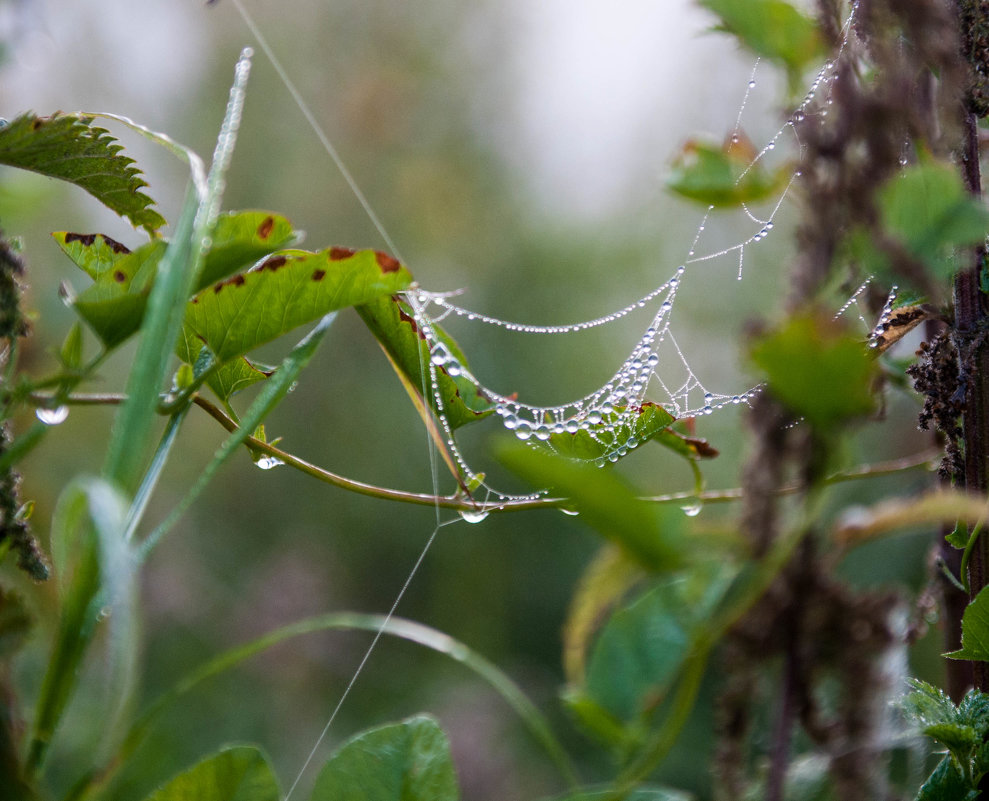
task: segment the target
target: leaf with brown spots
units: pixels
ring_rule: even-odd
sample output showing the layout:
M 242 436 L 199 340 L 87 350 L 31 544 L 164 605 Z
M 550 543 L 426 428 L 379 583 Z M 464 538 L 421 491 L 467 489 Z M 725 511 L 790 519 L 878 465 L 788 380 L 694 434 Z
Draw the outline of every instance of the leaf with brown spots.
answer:
M 75 310 L 97 335 L 108 349 L 120 344 L 139 329 L 143 316 L 149 292 L 160 260 L 167 246 L 165 240 L 153 240 L 132 252 L 118 257 L 98 273 L 93 284 L 77 296 L 72 304 Z
M 430 360 L 430 348 L 418 328 L 407 305 L 396 298 L 382 297 L 370 303 L 357 307 L 357 311 L 389 356 L 396 369 L 408 379 L 407 385 L 416 390 L 421 401 L 423 387 L 429 385 L 428 368 Z M 451 376 L 444 367 L 436 367 L 436 373 L 445 416 L 454 429 L 470 422 L 482 419 L 494 411 L 494 403 L 476 388 L 474 384 L 462 376 Z M 468 367 L 465 356 L 456 343 L 439 325 L 434 324 L 433 329 L 453 357 L 464 367 Z M 430 407 L 436 412 L 436 404 L 431 392 L 427 392 Z
M 75 308 L 108 348 L 118 345 L 140 328 L 148 295 L 167 242 L 161 239 L 147 243 L 132 253 L 122 244 L 102 234 L 84 234 L 57 232 L 52 236 L 69 258 L 94 280 L 94 284 L 81 293 L 75 302 Z M 203 270 L 196 287 L 197 291 L 253 263 L 295 239 L 297 235 L 285 217 L 265 211 L 227 212 L 219 216 L 212 238 L 213 245 L 204 260 Z M 243 277 L 235 276 L 233 280 L 243 282 Z
M 132 159 L 121 155 L 122 147 L 106 130 L 93 125 L 91 117 L 55 114 L 50 117 L 38 117 L 32 114 L 25 114 L 0 128 L 0 164 L 29 170 L 79 186 L 116 213 L 127 218 L 134 225 L 153 233 L 165 225 L 165 219 L 152 208 L 153 200 L 140 191 L 146 184 Z
M 333 258 L 330 251 L 312 252 L 295 250 L 279 252 L 260 262 L 253 268 L 204 289 L 188 304 L 184 329 L 185 352 L 179 355 L 184 359 L 195 359 L 202 344 L 206 344 L 220 363 L 227 362 L 279 337 L 297 327 L 320 318 L 331 311 L 363 303 L 404 290 L 411 284 L 412 277 L 404 266 L 390 272 L 382 268 L 374 251 L 358 251 L 345 258 Z
M 65 254 L 79 267 L 95 280 L 103 273 L 110 269 L 118 260 L 131 252 L 126 246 L 103 234 L 82 234 L 66 232 L 53 232 L 52 236 Z
M 212 236 L 212 245 L 205 258 L 197 289 L 201 289 L 253 264 L 268 254 L 292 245 L 299 237 L 290 222 L 283 216 L 264 211 L 238 211 L 220 215 Z

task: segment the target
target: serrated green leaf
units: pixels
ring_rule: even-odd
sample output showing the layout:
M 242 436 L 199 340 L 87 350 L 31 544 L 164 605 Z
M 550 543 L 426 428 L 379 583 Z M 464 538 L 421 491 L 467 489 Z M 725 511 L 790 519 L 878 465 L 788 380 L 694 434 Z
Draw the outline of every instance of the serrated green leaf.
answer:
M 979 741 L 978 734 L 972 726 L 955 723 L 941 723 L 929 726 L 923 729 L 924 734 L 940 743 L 953 753 L 967 759 L 968 755 Z
M 875 405 L 872 389 L 877 369 L 876 361 L 870 357 L 861 341 L 850 336 L 843 325 L 829 315 L 811 311 L 796 314 L 775 330 L 758 338 L 750 348 L 750 358 L 765 374 L 769 390 L 796 415 L 803 417 L 822 433 L 847 420 L 870 413 Z
M 958 721 L 958 711 L 955 705 L 943 690 L 928 683 L 917 679 L 912 679 L 908 682 L 915 690 L 903 697 L 899 703 L 905 715 L 913 724 L 922 729 L 932 725 L 947 723 L 954 723 Z
M 447 738 L 436 722 L 428 716 L 416 716 L 395 724 L 386 725 L 363 732 L 345 743 L 328 761 L 318 776 L 310 801 L 455 801 L 460 797 Z
M 407 288 L 412 279 L 406 268 L 387 255 L 374 251 L 354 251 L 335 248 L 315 253 L 298 250 L 278 252 L 247 272 L 239 273 L 201 291 L 188 303 L 179 354 L 186 362 L 197 356 L 202 345 L 206 345 L 221 364 L 229 361 L 304 324 L 318 319 L 331 311 L 371 301 L 383 295 L 389 295 Z
M 680 510 L 667 506 L 647 503 L 639 499 L 627 484 L 614 472 L 600 469 L 544 451 L 536 450 L 506 439 L 496 450 L 497 458 L 511 470 L 535 486 L 544 488 L 571 500 L 570 505 L 579 512 L 581 520 L 624 549 L 643 566 L 654 572 L 666 571 L 683 565 L 686 561 L 685 517 Z
M 666 182 L 668 188 L 679 195 L 706 205 L 728 208 L 761 201 L 775 196 L 786 186 L 792 171 L 784 166 L 770 173 L 759 163 L 753 163 L 756 154 L 749 147 L 730 142 L 724 146 L 693 140 L 685 144 L 671 166 L 671 171 Z
M 827 47 L 813 20 L 805 16 L 784 0 L 700 0 L 701 5 L 716 14 L 721 19 L 718 29 L 735 35 L 744 45 L 757 54 L 783 65 L 788 71 L 791 87 L 795 85 L 801 73 L 808 65 L 825 56 Z
M 963 614 L 962 627 L 962 649 L 943 655 L 948 658 L 964 660 L 989 661 L 989 587 L 984 587 L 966 608 Z
M 277 780 L 265 755 L 253 746 L 236 746 L 222 750 L 175 777 L 148 797 L 148 801 L 280 801 L 280 792 Z
M 425 387 L 429 406 L 437 413 L 436 403 L 429 386 L 430 346 L 416 324 L 409 307 L 402 301 L 393 297 L 381 297 L 372 302 L 357 307 L 357 311 L 389 356 L 396 368 L 408 379 L 407 384 L 421 396 Z M 469 369 L 466 357 L 453 338 L 438 325 L 433 323 L 434 334 L 450 356 L 450 360 L 436 366 L 436 376 L 443 407 L 443 414 L 453 429 L 484 418 L 494 412 L 495 404 L 479 391 L 475 384 L 455 372 L 453 365 Z
M 943 758 L 920 789 L 915 801 L 974 801 L 981 795 L 978 790 L 972 788 L 954 759 L 949 755 Z
M 92 117 L 55 115 L 48 117 L 25 114 L 0 128 L 0 164 L 29 170 L 79 186 L 116 213 L 127 218 L 136 227 L 142 227 L 152 234 L 165 224 L 164 218 L 151 208 L 153 201 L 139 190 L 147 185 L 131 158 L 120 155 L 122 148 L 106 130 L 92 124 Z

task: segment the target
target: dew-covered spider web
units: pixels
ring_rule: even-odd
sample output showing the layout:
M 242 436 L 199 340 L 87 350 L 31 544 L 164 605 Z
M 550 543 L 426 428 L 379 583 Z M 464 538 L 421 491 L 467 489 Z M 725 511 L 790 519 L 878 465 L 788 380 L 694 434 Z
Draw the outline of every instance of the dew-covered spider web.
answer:
M 584 435 L 597 446 L 591 462 L 602 467 L 617 461 L 643 443 L 636 435 L 638 420 L 648 406 L 660 407 L 670 420 L 709 415 L 723 408 L 748 404 L 761 389 L 759 385 L 727 390 L 704 383 L 691 366 L 691 359 L 678 339 L 675 312 L 678 295 L 689 282 L 702 279 L 711 263 L 734 259 L 737 263 L 736 279 L 744 279 L 746 254 L 774 234 L 777 217 L 801 175 L 795 168 L 768 202 L 759 205 L 769 210 L 758 215 L 750 203 L 740 206 L 746 233 L 727 248 L 711 243 L 708 226 L 714 206 L 708 207 L 694 231 L 686 236 L 682 258 L 658 270 L 664 277 L 656 287 L 621 307 L 592 318 L 565 324 L 527 324 L 473 310 L 458 302 L 459 293 L 435 291 L 417 285 L 402 294 L 401 300 L 426 346 L 420 367 L 422 396 L 432 405 L 444 444 L 470 491 L 476 510 L 462 513 L 462 518 L 475 523 L 507 501 L 538 498 L 542 493 L 523 496 L 502 492 L 485 483 L 484 475 L 473 468 L 457 442 L 441 386 L 443 376 L 470 386 L 476 395 L 490 403 L 499 425 L 530 446 L 559 451 L 558 437 Z M 553 405 L 540 405 L 487 384 L 483 375 L 475 375 L 454 351 L 441 329 L 449 321 L 499 328 L 523 336 L 565 336 L 610 325 L 641 311 L 647 323 L 604 383 L 581 396 Z M 839 60 L 850 37 L 853 9 L 842 28 L 842 48 L 813 77 L 802 99 L 770 138 L 760 148 L 751 148 L 742 132 L 743 118 L 761 66 L 757 60 L 747 81 L 741 78 L 739 109 L 725 146 L 750 155 L 738 179 L 761 167 L 779 147 L 801 153 L 800 126 L 826 120 Z M 318 138 L 391 252 L 405 263 L 396 244 L 240 1 L 232 1 Z M 892 309 L 896 290 L 890 294 L 878 325 L 870 325 L 862 299 L 869 285 L 866 281 L 834 314 L 859 317 L 873 345 Z M 296 780 L 289 789 L 288 798 L 311 761 L 385 627 L 382 627 L 361 661 Z M 437 504 L 436 525 L 385 620 L 390 619 L 441 527 L 458 519 L 443 521 Z M 439 496 L 436 451 L 430 447 L 434 494 Z

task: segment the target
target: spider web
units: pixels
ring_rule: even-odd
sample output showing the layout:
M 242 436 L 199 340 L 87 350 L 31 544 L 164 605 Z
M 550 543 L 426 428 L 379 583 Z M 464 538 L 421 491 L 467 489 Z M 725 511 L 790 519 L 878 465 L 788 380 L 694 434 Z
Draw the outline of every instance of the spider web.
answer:
M 722 260 L 737 259 L 737 280 L 743 280 L 746 251 L 774 235 L 776 218 L 801 174 L 795 169 L 763 217 L 744 204 L 740 213 L 749 233 L 728 247 L 708 246 L 707 225 L 714 207 L 709 207 L 695 230 L 683 259 L 668 266 L 665 280 L 644 295 L 606 314 L 567 324 L 532 324 L 500 318 L 455 303 L 458 293 L 433 291 L 417 285 L 401 295 L 428 347 L 428 361 L 421 365 L 423 397 L 432 397 L 446 446 L 467 482 L 477 489 L 476 510 L 460 514 L 468 522 L 479 522 L 505 501 L 540 497 L 543 493 L 521 496 L 501 492 L 485 484 L 483 474 L 473 470 L 456 441 L 440 389 L 439 372 L 470 382 L 478 393 L 492 401 L 500 424 L 517 438 L 533 446 L 553 449 L 553 435 L 586 432 L 604 451 L 594 462 L 601 467 L 618 460 L 642 444 L 629 434 L 645 403 L 656 403 L 676 419 L 708 415 L 726 407 L 745 405 L 762 389 L 759 385 L 732 392 L 717 392 L 700 380 L 679 342 L 674 324 L 675 301 L 685 285 L 703 275 L 705 267 Z M 650 317 L 620 364 L 603 384 L 580 397 L 555 405 L 541 405 L 507 395 L 490 386 L 458 360 L 437 332 L 440 325 L 448 320 L 498 328 L 520 335 L 543 336 L 568 335 L 613 324 L 641 311 Z M 778 147 L 790 145 L 799 153 L 803 151 L 797 127 L 817 119 L 825 121 L 838 61 L 848 41 L 855 7 L 842 26 L 842 45 L 834 60 L 825 63 L 814 77 L 805 96 L 779 128 L 752 157 L 739 180 L 758 167 Z M 403 262 L 400 251 L 240 0 L 231 0 L 344 179 L 391 251 Z M 441 528 L 461 518 L 443 521 L 437 504 L 436 524 L 385 618 L 385 622 L 363 656 L 287 794 L 289 798 L 309 766 Z M 896 300 L 894 287 L 876 327 L 865 322 L 868 313 L 860 302 L 869 284 L 866 280 L 836 312 L 835 317 L 854 314 L 862 321 L 873 345 Z M 742 141 L 742 122 L 760 64 L 757 59 L 749 77 L 729 139 L 729 150 Z M 438 496 L 438 468 L 435 448 L 429 448 L 434 494 Z

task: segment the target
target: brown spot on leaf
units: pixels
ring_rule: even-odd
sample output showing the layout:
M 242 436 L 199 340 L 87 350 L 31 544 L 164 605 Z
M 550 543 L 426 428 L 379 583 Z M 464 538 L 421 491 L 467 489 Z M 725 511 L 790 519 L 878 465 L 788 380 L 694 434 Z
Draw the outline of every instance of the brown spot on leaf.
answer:
M 404 311 L 400 304 L 398 307 L 400 322 L 407 323 L 411 328 L 414 333 L 418 333 L 421 339 L 425 338 L 419 330 L 415 319 Z M 398 303 L 393 297 L 392 301 Z
M 113 277 L 116 282 L 120 283 L 124 283 L 127 277 L 125 273 L 121 270 L 115 270 L 113 273 Z
M 316 269 L 312 275 L 312 281 L 320 281 L 326 276 L 326 271 L 321 269 Z
M 228 285 L 233 286 L 240 286 L 244 284 L 246 280 L 243 274 L 237 274 L 214 285 L 214 292 L 219 293 L 223 287 Z
M 32 130 L 37 130 L 41 128 L 48 120 L 41 118 L 36 118 L 32 123 Z
M 121 243 L 104 234 L 102 236 L 107 246 L 115 253 L 123 255 L 131 253 L 130 249 Z
M 262 239 L 267 239 L 274 227 L 275 221 L 272 216 L 267 216 L 258 227 L 257 232 L 258 237 Z
M 340 260 L 352 257 L 356 251 L 347 247 L 333 246 L 328 253 L 331 260 Z
M 264 261 L 260 266 L 260 270 L 268 270 L 275 271 L 286 264 L 289 259 L 285 256 L 273 256 Z
M 64 239 L 65 243 L 68 244 L 74 242 L 79 242 L 84 246 L 89 247 L 93 245 L 95 241 L 95 234 L 66 233 Z
M 378 264 L 384 273 L 396 272 L 400 269 L 401 265 L 399 261 L 388 254 L 379 251 L 375 251 L 375 257 Z

